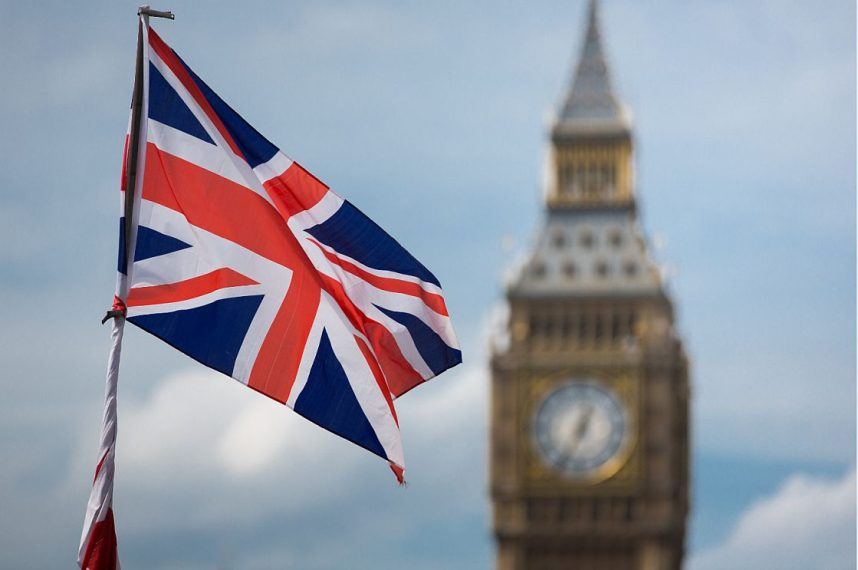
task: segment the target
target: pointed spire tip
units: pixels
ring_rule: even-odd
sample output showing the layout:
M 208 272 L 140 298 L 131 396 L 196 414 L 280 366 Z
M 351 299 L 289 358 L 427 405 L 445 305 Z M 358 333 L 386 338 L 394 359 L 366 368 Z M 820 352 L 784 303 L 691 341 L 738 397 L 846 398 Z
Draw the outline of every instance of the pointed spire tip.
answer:
M 621 106 L 614 94 L 610 74 L 604 53 L 599 25 L 599 0 L 589 0 L 586 27 L 579 58 L 573 80 L 567 93 L 558 118 L 563 123 L 583 121 L 606 121 L 624 123 L 625 119 Z

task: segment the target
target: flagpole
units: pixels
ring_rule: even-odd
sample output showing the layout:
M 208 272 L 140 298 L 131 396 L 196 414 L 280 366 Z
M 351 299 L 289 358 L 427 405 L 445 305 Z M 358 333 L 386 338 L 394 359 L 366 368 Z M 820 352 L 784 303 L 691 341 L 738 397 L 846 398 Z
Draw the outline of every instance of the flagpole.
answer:
M 117 428 L 117 398 L 118 376 L 125 319 L 125 304 L 133 252 L 133 221 L 139 150 L 144 82 L 144 21 L 148 29 L 148 17 L 174 18 L 172 12 L 157 11 L 142 5 L 138 10 L 138 27 L 135 74 L 131 106 L 131 122 L 125 163 L 124 198 L 123 210 L 124 218 L 124 275 L 119 275 L 114 305 L 106 314 L 101 323 L 111 320 L 111 347 L 108 359 L 99 455 L 83 528 L 77 560 L 79 566 L 85 570 L 115 570 L 119 568 L 118 552 L 112 506 Z
M 131 263 L 129 254 L 132 244 L 131 239 L 132 220 L 137 170 L 140 123 L 142 112 L 143 69 L 143 20 L 152 17 L 159 17 L 174 20 L 176 16 L 170 11 L 160 11 L 152 9 L 147 5 L 138 7 L 138 30 L 136 64 L 134 84 L 132 99 L 132 112 L 125 184 L 126 192 L 124 214 L 125 212 L 125 233 L 126 265 Z
M 131 234 L 132 227 L 134 198 L 139 150 L 139 135 L 142 106 L 143 72 L 143 19 L 142 6 L 138 12 L 139 17 L 138 24 L 137 51 L 134 83 L 131 107 L 131 120 L 126 168 L 124 213 L 125 255 L 125 274 L 128 275 L 128 267 L 131 263 L 130 254 L 132 249 Z

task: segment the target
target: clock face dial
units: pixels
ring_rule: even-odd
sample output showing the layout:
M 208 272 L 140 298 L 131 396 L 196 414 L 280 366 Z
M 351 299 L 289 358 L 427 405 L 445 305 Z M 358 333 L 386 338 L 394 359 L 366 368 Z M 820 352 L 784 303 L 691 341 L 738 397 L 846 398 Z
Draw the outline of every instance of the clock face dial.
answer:
M 546 463 L 569 477 L 582 479 L 594 476 L 604 466 L 623 451 L 627 443 L 628 423 L 627 414 L 616 396 L 608 389 L 594 382 L 575 380 L 559 387 L 549 394 L 537 409 L 534 420 L 534 434 L 537 448 Z

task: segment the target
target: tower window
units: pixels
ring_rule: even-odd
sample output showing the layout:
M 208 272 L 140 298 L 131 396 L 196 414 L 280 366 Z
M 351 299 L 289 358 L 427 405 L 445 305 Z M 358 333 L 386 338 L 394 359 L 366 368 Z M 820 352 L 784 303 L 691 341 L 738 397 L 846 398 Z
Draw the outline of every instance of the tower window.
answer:
M 543 318 L 544 318 L 543 327 L 544 325 L 544 337 L 554 337 L 555 333 L 556 320 L 554 315 L 550 314 L 546 314 Z
M 622 335 L 621 330 L 622 325 L 621 320 L 619 314 L 613 314 L 611 322 L 611 338 L 613 342 L 618 342 L 621 338 Z
M 552 242 L 555 248 L 559 249 L 564 247 L 566 242 L 565 235 L 562 230 L 558 230 L 554 231 L 552 235 Z
M 569 314 L 565 314 L 561 321 L 561 335 L 565 342 L 571 335 L 573 328 L 573 316 Z
M 567 164 L 562 167 L 560 171 L 560 177 L 559 184 L 562 192 L 569 194 L 572 194 L 574 190 L 574 168 L 570 165 Z
M 591 165 L 588 171 L 588 176 L 587 193 L 591 195 L 596 194 L 599 188 L 598 171 L 597 166 Z
M 528 329 L 530 334 L 530 338 L 538 334 L 538 320 L 535 315 L 531 314 L 528 320 Z
M 566 277 L 571 279 L 575 277 L 577 269 L 574 263 L 570 261 L 568 261 L 563 264 L 563 272 Z
M 636 329 L 637 321 L 636 314 L 633 312 L 628 315 L 627 323 L 627 327 L 630 335 L 635 336 L 637 332 Z
M 638 271 L 638 265 L 633 261 L 627 261 L 624 265 L 624 270 L 625 274 L 629 277 L 633 277 L 637 275 Z
M 586 340 L 588 335 L 588 317 L 585 315 L 581 315 L 578 321 L 578 340 L 579 344 L 583 344 Z
M 593 234 L 590 230 L 586 230 L 581 233 L 580 238 L 580 243 L 583 247 L 588 248 L 594 247 L 595 239 Z
M 531 266 L 531 274 L 536 278 L 542 278 L 546 276 L 547 270 L 545 263 L 540 260 L 535 260 Z
M 620 230 L 616 229 L 610 231 L 609 238 L 609 242 L 613 247 L 618 248 L 623 245 L 623 236 Z
M 609 269 L 608 264 L 604 261 L 597 261 L 595 268 L 596 273 L 600 278 L 604 278 L 609 274 Z

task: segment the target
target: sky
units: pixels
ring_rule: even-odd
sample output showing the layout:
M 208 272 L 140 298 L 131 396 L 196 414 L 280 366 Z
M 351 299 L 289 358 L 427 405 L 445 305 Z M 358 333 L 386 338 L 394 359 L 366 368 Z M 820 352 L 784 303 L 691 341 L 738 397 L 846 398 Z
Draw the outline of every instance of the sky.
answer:
M 132 326 L 126 333 L 121 375 L 115 509 L 121 559 L 126 568 L 491 568 L 493 554 L 486 477 L 487 332 L 502 300 L 504 270 L 528 247 L 542 216 L 540 185 L 549 114 L 566 87 L 583 33 L 584 1 L 490 2 L 175 2 L 154 7 L 174 10 L 177 20 L 152 24 L 200 76 L 262 133 L 383 226 L 441 278 L 463 349 L 465 364 L 398 400 L 410 485 L 399 489 L 384 463 L 238 384 L 203 368 Z M 668 278 L 693 368 L 693 496 L 688 565 L 693 570 L 729 568 L 855 568 L 855 155 L 855 4 L 844 0 L 816 4 L 794 0 L 654 1 L 604 0 L 601 25 L 616 84 L 636 123 L 638 189 L 643 225 Z M 133 70 L 136 4 L 106 1 L 78 9 L 60 2 L 2 2 L 0 120 L 0 298 L 0 384 L 0 568 L 66 567 L 74 562 L 97 448 L 109 330 L 99 324 L 114 288 L 119 172 Z

